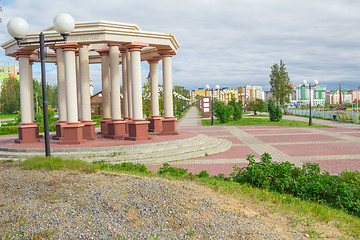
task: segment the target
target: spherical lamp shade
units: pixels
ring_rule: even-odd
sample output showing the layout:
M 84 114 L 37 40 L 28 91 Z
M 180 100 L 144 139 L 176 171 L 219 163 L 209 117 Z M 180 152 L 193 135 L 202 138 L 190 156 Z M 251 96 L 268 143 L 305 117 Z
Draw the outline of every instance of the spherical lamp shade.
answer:
M 207 85 L 204 87 L 208 90 L 210 87 L 211 86 Z
M 217 89 L 219 89 L 219 85 L 215 85 L 215 89 L 219 90 Z
M 314 80 L 314 85 L 318 85 L 318 80 Z
M 61 34 L 64 33 L 68 33 L 72 32 L 75 26 L 75 22 L 72 16 L 66 13 L 62 13 L 60 14 L 59 14 L 55 17 L 53 22 L 54 24 L 54 28 L 57 32 Z
M 305 81 L 304 79 L 302 82 L 303 85 L 306 85 L 307 83 L 306 79 Z
M 15 17 L 10 20 L 7 25 L 7 30 L 10 35 L 15 38 L 21 38 L 25 37 L 28 32 L 29 27 L 27 22 L 23 18 L 17 17 Z

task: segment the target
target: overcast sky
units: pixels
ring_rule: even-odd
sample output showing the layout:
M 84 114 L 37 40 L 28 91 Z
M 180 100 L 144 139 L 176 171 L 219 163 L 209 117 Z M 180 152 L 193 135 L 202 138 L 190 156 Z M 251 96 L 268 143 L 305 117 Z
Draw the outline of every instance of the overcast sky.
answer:
M 360 86 L 360 0 L 354 0 L 175 0 L 126 0 L 10 0 L 2 0 L 1 4 L 3 8 L 0 36 L 1 43 L 10 39 L 6 29 L 7 22 L 13 17 L 20 16 L 27 20 L 32 32 L 37 32 L 51 25 L 54 17 L 59 13 L 64 12 L 71 14 L 76 21 L 103 20 L 137 24 L 142 30 L 173 33 L 180 44 L 177 55 L 173 57 L 173 85 L 181 85 L 188 89 L 196 89 L 209 84 L 211 88 L 218 84 L 222 87 L 236 87 L 248 84 L 262 86 L 265 90 L 269 89 L 269 77 L 271 66 L 282 59 L 285 63 L 292 82 L 298 84 L 304 79 L 311 82 L 316 78 L 321 85 L 327 85 L 327 89 L 336 89 L 341 82 L 343 88 L 351 89 Z M 90 70 L 96 91 L 100 90 L 100 65 L 93 65 Z M 56 81 L 56 67 L 52 64 L 47 64 L 47 79 L 53 85 Z M 0 64 L 4 65 L 17 63 L 11 58 L 6 57 L 2 48 L 0 54 Z M 144 82 L 148 71 L 148 65 L 143 62 L 142 67 Z M 39 66 L 34 66 L 34 77 L 39 79 L 40 73 Z

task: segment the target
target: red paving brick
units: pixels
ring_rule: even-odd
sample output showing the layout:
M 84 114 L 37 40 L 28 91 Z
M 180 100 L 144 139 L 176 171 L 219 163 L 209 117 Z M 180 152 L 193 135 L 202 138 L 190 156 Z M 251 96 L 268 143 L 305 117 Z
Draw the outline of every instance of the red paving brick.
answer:
M 250 154 L 254 155 L 256 157 L 260 157 L 260 155 L 258 154 L 248 146 L 232 146 L 230 149 L 224 152 L 207 156 L 196 158 L 194 159 L 234 159 L 245 158 Z
M 349 155 L 360 154 L 360 143 L 353 143 L 350 142 L 346 143 L 330 143 L 308 144 L 303 144 L 281 145 L 272 145 L 279 150 L 282 151 L 292 157 L 301 156 L 313 156 L 336 155 Z
M 293 128 L 277 128 L 275 129 L 259 129 L 261 130 L 253 129 L 249 129 L 243 130 L 246 132 L 253 135 L 257 135 L 274 134 L 282 134 L 299 133 L 307 133 L 311 132 L 305 129 Z
M 335 159 L 333 160 L 323 160 L 307 161 L 303 161 L 303 163 L 310 162 L 314 163 L 318 163 L 322 171 L 327 171 L 331 174 L 338 174 L 346 170 L 347 171 L 353 171 L 360 170 L 360 159 Z
M 301 134 L 297 135 L 275 135 L 261 136 L 257 136 L 255 137 L 267 143 L 276 143 L 285 142 L 283 143 L 290 142 L 307 142 L 312 141 L 310 142 L 323 141 L 330 141 L 341 140 L 341 139 L 334 137 L 321 134 Z
M 199 132 L 199 133 L 209 136 L 213 136 L 218 137 L 231 135 L 233 134 L 229 131 L 210 131 L 212 132 L 208 131 L 210 132 Z
M 220 138 L 228 140 L 232 142 L 232 144 L 243 144 L 243 140 L 242 142 L 239 138 L 235 137 L 220 137 Z

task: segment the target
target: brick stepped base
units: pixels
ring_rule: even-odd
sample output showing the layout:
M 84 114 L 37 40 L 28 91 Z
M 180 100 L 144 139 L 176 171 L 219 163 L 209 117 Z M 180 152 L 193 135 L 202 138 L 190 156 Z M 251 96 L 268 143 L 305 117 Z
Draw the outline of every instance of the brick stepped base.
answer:
M 231 148 L 231 141 L 223 139 L 200 134 L 191 138 L 166 142 L 122 146 L 108 147 L 86 148 L 74 148 L 52 149 L 51 155 L 56 156 L 82 159 L 88 162 L 102 160 L 113 163 L 126 162 L 135 162 L 147 164 L 155 164 L 178 161 L 210 155 L 226 151 Z M 0 148 L 0 159 L 9 158 L 17 158 L 24 159 L 35 155 L 39 155 L 44 153 L 43 149 L 12 149 Z

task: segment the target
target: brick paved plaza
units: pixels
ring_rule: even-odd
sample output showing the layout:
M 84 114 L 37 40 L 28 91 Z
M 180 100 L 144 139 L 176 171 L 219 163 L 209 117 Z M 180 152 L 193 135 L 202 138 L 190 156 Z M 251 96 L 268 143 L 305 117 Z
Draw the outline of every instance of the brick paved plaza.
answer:
M 345 170 L 351 171 L 360 170 L 360 125 L 313 119 L 314 123 L 330 125 L 336 128 L 290 127 L 252 126 L 209 126 L 203 127 L 200 122 L 196 108 L 192 108 L 178 125 L 179 132 L 194 132 L 226 139 L 232 142 L 232 147 L 227 151 L 212 155 L 178 162 L 171 165 L 189 169 L 189 172 L 197 173 L 201 170 L 206 170 L 211 174 L 223 173 L 227 174 L 231 173 L 233 165 L 243 167 L 247 165 L 246 156 L 251 153 L 257 158 L 265 152 L 269 152 L 275 161 L 289 161 L 299 166 L 307 162 L 319 163 L 322 170 L 335 174 L 339 173 Z M 292 116 L 284 116 L 284 118 L 294 120 L 309 121 L 305 118 Z M 151 169 L 155 169 L 160 166 L 150 166 Z

